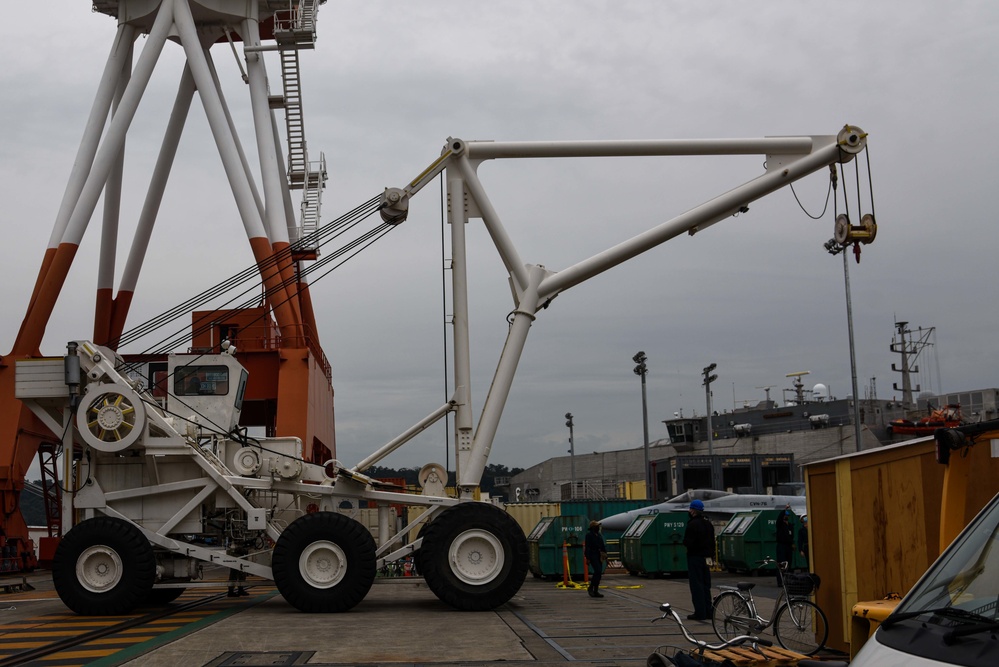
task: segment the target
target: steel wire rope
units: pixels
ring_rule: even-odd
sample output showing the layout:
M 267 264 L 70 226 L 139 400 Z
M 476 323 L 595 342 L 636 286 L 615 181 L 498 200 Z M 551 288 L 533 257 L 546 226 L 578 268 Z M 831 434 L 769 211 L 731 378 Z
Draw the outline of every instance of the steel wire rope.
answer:
M 831 176 L 823 208 L 820 214 L 816 215 L 811 215 L 802 203 L 795 190 L 793 183 L 789 184 L 790 189 L 799 207 L 805 215 L 814 220 L 819 220 L 823 218 L 828 208 L 830 197 L 833 191 L 832 181 L 835 179 Z
M 338 267 L 376 241 L 394 227 L 389 222 L 367 232 L 314 265 L 301 271 L 298 276 L 305 277 L 341 257 L 352 250 L 352 254 L 335 266 L 330 271 Z M 162 340 L 157 349 L 150 348 L 144 353 L 151 354 L 162 354 L 168 352 L 181 342 L 191 337 L 184 328 L 170 338 Z M 234 310 L 240 310 L 245 309 L 258 301 L 257 296 L 237 306 Z M 297 291 L 291 294 L 284 300 L 272 302 L 272 307 L 281 305 L 299 295 Z M 300 281 L 297 277 L 281 282 L 281 286 L 297 285 Z M 194 335 L 210 329 L 211 322 L 194 330 Z M 251 322 L 251 324 L 267 316 L 266 312 Z M 328 271 L 315 280 L 313 284 L 330 272 Z M 247 290 L 236 297 L 241 296 L 251 290 Z M 222 305 L 233 302 L 234 298 Z M 255 290 L 259 283 L 250 289 Z
M 372 237 L 388 228 L 391 229 L 391 225 L 386 223 L 367 232 L 311 266 L 300 271 L 297 275 L 283 280 L 273 288 L 265 291 L 264 298 L 269 300 L 273 308 L 289 302 L 300 294 L 296 287 L 299 283 L 299 278 L 307 276 L 351 251 L 359 252 L 370 245 Z M 149 353 L 158 354 L 165 353 L 174 348 L 182 342 L 210 330 L 213 325 L 211 318 L 207 316 L 201 319 L 202 324 L 193 328 L 190 334 L 186 332 L 186 327 L 173 334 L 173 338 L 162 341 L 159 347 Z M 284 299 L 276 301 L 267 298 L 283 289 L 292 287 L 295 291 Z M 240 311 L 248 309 L 261 300 L 255 296 L 236 306 L 233 310 Z M 220 306 L 225 306 L 261 286 L 261 282 L 258 282 Z M 268 315 L 264 313 L 248 323 L 255 324 Z M 362 247 L 358 248 L 362 243 L 367 243 Z
M 301 271 L 298 275 L 305 277 L 338 259 L 343 259 L 334 266 L 317 277 L 312 284 L 314 284 L 351 259 L 395 228 L 400 221 L 398 217 L 386 221 L 342 247 L 332 254 Z M 346 221 L 357 216 L 374 202 L 378 201 L 381 197 L 375 197 L 364 204 L 305 238 L 309 240 L 314 240 L 330 233 L 329 230 L 320 235 L 321 230 L 335 229 L 340 231 L 317 247 L 322 247 L 352 228 L 381 208 L 382 205 L 376 206 L 362 216 L 355 219 L 347 226 Z M 178 397 L 174 395 L 184 406 L 192 410 L 196 416 L 208 421 L 213 428 L 160 406 L 154 398 L 146 396 L 147 392 L 139 390 L 137 394 L 139 400 L 181 420 L 198 426 L 201 431 L 227 437 L 235 434 L 227 431 L 200 412 Z M 234 429 L 236 437 L 234 439 L 245 444 L 252 444 L 264 451 L 276 454 L 284 454 L 264 447 L 257 441 L 246 436 L 239 436 L 238 431 Z M 294 282 L 295 286 L 294 294 L 289 294 L 286 299 L 278 303 L 272 303 L 272 307 L 283 304 L 298 296 L 300 280 L 296 277 L 282 282 L 282 286 Z M 124 363 L 117 368 L 136 369 L 136 364 Z M 255 265 L 243 271 L 238 275 L 258 271 Z M 311 463 L 311 461 L 296 457 L 287 457 L 303 462 Z M 184 366 L 188 365 L 205 355 L 198 355 Z M 169 351 L 172 346 L 152 354 Z M 256 302 L 255 298 L 246 303 L 251 305 Z M 59 485 L 60 489 L 68 493 L 69 489 L 64 489 Z M 260 283 L 256 283 L 252 289 L 256 289 Z M 264 313 L 259 319 L 266 317 L 268 313 Z M 245 305 L 238 309 L 244 309 L 249 306 Z M 194 300 L 190 298 L 185 304 Z M 339 227 L 347 227 L 341 231 Z M 213 290 L 206 290 L 207 294 Z M 180 340 L 187 340 L 186 336 Z
M 270 256 L 261 263 L 252 265 L 212 287 L 159 315 L 123 333 L 119 340 L 119 347 L 133 342 L 176 319 L 182 314 L 206 303 L 218 295 L 224 294 L 254 275 L 259 275 L 262 270 L 271 268 L 291 256 L 295 249 L 296 243 Z M 381 207 L 373 205 L 380 200 L 380 196 L 376 196 L 303 238 L 297 245 L 311 245 L 326 236 L 331 237 L 316 247 L 321 247 L 344 232 L 343 228 L 350 228 Z
M 873 180 L 871 166 L 870 162 L 869 147 L 865 145 L 864 152 L 867 165 L 867 173 L 871 206 L 871 214 L 875 221 L 877 220 L 875 213 L 874 193 L 873 186 Z
M 214 297 L 224 294 L 236 287 L 235 277 L 229 279 L 174 308 L 167 312 L 176 313 L 168 318 L 160 316 L 129 331 L 120 338 L 119 345 L 133 342 L 174 320 L 182 313 L 187 312 L 210 301 Z M 311 242 L 320 237 L 317 232 L 323 231 L 325 235 L 333 234 L 330 238 L 316 247 L 322 247 L 358 224 L 376 210 L 366 211 L 367 207 L 379 198 L 374 198 L 302 240 Z M 276 253 L 259 265 L 253 265 L 237 274 L 242 279 L 238 282 L 245 282 L 252 275 L 260 275 L 261 268 L 267 268 L 273 262 L 279 261 L 272 258 L 280 257 L 291 251 L 292 247 Z M 161 353 L 166 345 L 176 346 L 185 338 L 179 334 L 186 331 L 187 326 L 155 344 Z M 257 280 L 252 286 L 221 305 L 226 306 L 250 291 L 255 291 L 263 280 Z M 142 353 L 157 353 L 151 346 Z M 289 281 L 282 281 L 281 286 L 286 286 Z M 157 322 L 156 326 L 152 326 L 153 321 Z M 250 303 L 258 300 L 254 298 Z M 192 333 L 200 333 L 201 330 Z
M 273 254 L 258 265 L 252 265 L 224 281 L 162 314 L 126 332 L 119 341 L 119 345 L 130 343 L 176 319 L 180 314 L 191 311 L 198 306 L 206 303 L 216 296 L 226 293 L 255 275 L 259 275 L 262 270 L 269 269 L 288 258 L 296 247 L 291 246 Z M 339 231 L 349 223 L 351 218 L 356 217 L 364 206 L 370 206 L 371 200 L 303 239 L 301 243 L 313 242 L 322 235 L 328 235 Z M 371 210 L 363 216 L 371 215 Z
M 849 219 L 849 206 L 847 189 L 845 177 L 845 171 L 842 164 L 840 164 L 840 178 L 844 183 L 844 202 L 845 214 Z M 833 214 L 835 220 L 838 216 L 838 200 L 834 199 L 834 210 Z M 836 184 L 834 184 L 834 189 L 836 188 Z
M 315 279 L 312 284 L 314 284 L 367 248 L 397 226 L 391 220 L 368 232 L 360 238 L 344 247 L 354 252 Z M 164 412 L 199 427 L 202 431 L 226 437 L 231 436 L 231 432 L 225 430 L 187 403 L 181 398 L 171 393 L 183 405 L 193 411 L 195 415 L 207 419 L 214 428 L 202 423 L 197 422 L 174 411 L 169 411 L 159 406 L 155 399 L 150 400 L 139 394 L 140 400 L 149 405 L 154 405 Z M 343 256 L 344 252 L 343 249 L 303 271 L 304 276 Z M 184 366 L 189 366 L 205 355 L 201 354 L 196 356 Z M 312 463 L 298 457 L 287 457 L 304 462 Z M 241 442 L 249 442 L 248 438 L 237 438 Z M 265 312 L 258 319 L 268 316 Z M 256 443 L 257 446 L 266 451 L 273 451 L 267 450 Z M 367 241 L 363 246 L 358 247 L 363 241 Z M 285 302 L 280 302 L 272 305 L 280 305 Z M 286 301 L 294 297 L 289 295 Z
M 299 272 L 298 276 L 281 282 L 282 288 L 294 283 L 296 289 L 282 301 L 272 304 L 272 308 L 285 303 L 298 296 L 299 275 L 304 278 L 338 259 L 343 258 L 339 263 L 314 280 L 314 284 L 379 239 L 396 226 L 399 220 L 395 218 L 387 221 L 367 232 L 311 266 Z M 380 196 L 376 196 L 354 209 L 337 220 L 304 238 L 305 241 L 312 241 L 335 232 L 333 236 L 316 247 L 322 247 L 351 229 L 383 206 L 371 206 L 380 200 Z M 189 336 L 186 332 L 161 341 L 157 350 L 147 349 L 146 353 L 159 354 L 168 352 L 182 341 L 187 340 Z M 206 428 L 205 424 L 196 424 L 203 429 L 221 435 L 229 435 L 215 423 L 216 429 Z M 259 300 L 256 296 L 235 309 L 241 310 L 251 306 Z M 205 418 L 200 412 L 176 396 L 185 407 L 194 411 L 195 415 Z M 140 400 L 148 404 L 159 406 L 155 399 L 151 400 L 140 395 Z M 118 368 L 137 369 L 137 364 L 124 363 Z M 170 414 L 190 423 L 196 423 L 174 412 Z M 190 335 L 194 335 L 210 328 L 211 322 Z M 257 266 L 244 270 L 241 274 L 257 272 Z M 250 290 L 246 290 L 223 305 L 227 305 Z M 184 366 L 194 364 L 202 355 L 198 355 Z M 261 282 L 257 282 L 250 289 L 255 291 Z M 265 312 L 252 323 L 267 316 Z M 350 252 L 347 258 L 342 257 Z

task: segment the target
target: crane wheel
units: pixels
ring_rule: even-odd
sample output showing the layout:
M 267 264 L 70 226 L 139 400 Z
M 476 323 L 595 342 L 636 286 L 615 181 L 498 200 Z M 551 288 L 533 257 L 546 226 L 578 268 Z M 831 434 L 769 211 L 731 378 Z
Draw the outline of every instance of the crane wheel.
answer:
M 138 528 L 123 520 L 110 517 L 97 517 L 82 522 L 70 530 L 60 542 L 54 556 L 52 568 L 53 583 L 60 598 L 74 612 L 84 615 L 118 615 L 127 613 L 146 601 L 152 590 L 155 576 L 155 560 L 152 546 Z
M 493 609 L 506 602 L 519 590 L 525 579 L 529 568 L 529 561 L 527 541 L 519 525 L 505 512 L 491 505 L 478 502 L 467 502 L 449 508 L 427 526 L 421 550 L 417 554 L 417 566 L 428 586 L 438 598 L 457 609 L 465 611 L 481 611 Z
M 312 613 L 344 612 L 354 607 L 365 597 L 374 581 L 376 571 L 374 538 L 363 525 L 347 516 L 331 512 L 317 512 L 304 515 L 297 519 L 283 531 L 274 548 L 272 558 L 273 576 L 278 589 L 287 602 L 301 611 Z

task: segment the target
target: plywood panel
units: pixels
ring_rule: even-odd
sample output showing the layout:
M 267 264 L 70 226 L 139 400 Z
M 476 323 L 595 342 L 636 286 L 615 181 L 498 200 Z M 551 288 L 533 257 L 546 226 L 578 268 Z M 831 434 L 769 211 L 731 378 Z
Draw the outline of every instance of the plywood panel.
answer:
M 835 467 L 827 466 L 824 472 L 809 470 L 806 492 L 809 508 L 810 570 L 820 574 L 822 583 L 816 594 L 816 601 L 827 613 L 830 629 L 829 647 L 844 651 L 848 648 L 844 626 L 842 598 L 840 535 Z
M 930 564 L 929 543 L 936 542 L 940 516 L 928 516 L 926 511 L 924 469 L 918 454 L 873 466 L 855 466 L 853 470 L 853 503 L 855 528 L 857 593 L 860 600 L 881 599 L 891 593 L 905 593 Z M 937 482 L 931 473 L 930 483 Z
M 850 613 L 854 602 L 880 599 L 892 593 L 905 595 L 940 553 L 939 539 L 944 478 L 946 467 L 936 462 L 934 442 L 930 439 L 845 456 L 807 466 L 805 472 L 809 508 L 812 568 L 823 579 L 816 600 L 827 614 L 830 626 L 829 647 L 845 651 L 849 650 Z M 981 441 L 969 449 L 953 452 L 952 456 L 972 456 L 964 513 L 966 525 L 999 490 L 999 458 L 993 458 L 989 441 L 981 435 Z

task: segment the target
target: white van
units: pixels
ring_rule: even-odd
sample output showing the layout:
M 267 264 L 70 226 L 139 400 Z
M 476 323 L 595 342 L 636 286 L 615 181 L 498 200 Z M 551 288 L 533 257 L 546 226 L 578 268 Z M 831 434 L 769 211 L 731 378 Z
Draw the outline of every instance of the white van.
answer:
M 959 665 L 971 667 L 996 667 L 999 663 L 999 496 L 997 494 L 932 565 L 863 647 L 851 663 L 851 667 L 923 667 L 947 665 Z

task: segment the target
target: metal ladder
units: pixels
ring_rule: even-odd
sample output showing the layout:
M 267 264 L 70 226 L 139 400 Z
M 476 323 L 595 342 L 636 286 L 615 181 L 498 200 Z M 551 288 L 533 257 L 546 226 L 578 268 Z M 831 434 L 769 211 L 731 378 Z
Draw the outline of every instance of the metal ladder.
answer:
M 318 0 L 299 0 L 296 6 L 275 13 L 274 36 L 279 48 L 283 87 L 282 105 L 285 111 L 288 152 L 287 176 L 290 189 L 303 189 L 300 226 L 292 241 L 298 241 L 316 231 L 320 220 L 321 197 L 327 178 L 325 157 L 321 154 L 319 162 L 310 162 L 306 143 L 301 98 L 301 86 L 298 51 L 302 49 L 311 49 L 315 47 Z

